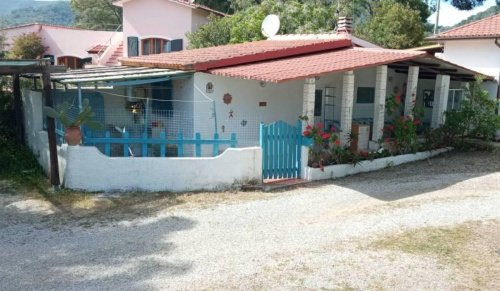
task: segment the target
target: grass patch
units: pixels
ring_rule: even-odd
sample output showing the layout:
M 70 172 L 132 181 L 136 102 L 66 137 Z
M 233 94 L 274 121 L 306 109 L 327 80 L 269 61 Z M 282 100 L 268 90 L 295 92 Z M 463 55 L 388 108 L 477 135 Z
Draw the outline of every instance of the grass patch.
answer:
M 451 263 L 455 263 L 459 262 L 462 256 L 460 251 L 471 238 L 472 232 L 470 225 L 463 224 L 452 228 L 442 228 L 430 227 L 407 231 L 398 234 L 387 236 L 373 243 L 372 246 L 378 248 L 382 248 L 399 251 L 412 254 L 421 255 L 428 255 L 436 257 L 444 262 Z

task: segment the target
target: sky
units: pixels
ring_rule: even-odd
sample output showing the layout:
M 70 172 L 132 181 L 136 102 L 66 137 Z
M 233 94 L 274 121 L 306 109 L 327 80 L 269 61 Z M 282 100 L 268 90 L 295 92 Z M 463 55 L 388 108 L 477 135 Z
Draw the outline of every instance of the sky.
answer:
M 485 10 L 492 6 L 496 5 L 495 0 L 486 0 L 483 5 L 477 8 L 470 11 L 461 11 L 455 8 L 451 5 L 443 0 L 441 0 L 441 9 L 439 23 L 442 26 L 452 26 L 467 18 L 468 17 Z M 436 20 L 436 13 L 434 13 L 428 18 L 428 22 L 434 24 Z

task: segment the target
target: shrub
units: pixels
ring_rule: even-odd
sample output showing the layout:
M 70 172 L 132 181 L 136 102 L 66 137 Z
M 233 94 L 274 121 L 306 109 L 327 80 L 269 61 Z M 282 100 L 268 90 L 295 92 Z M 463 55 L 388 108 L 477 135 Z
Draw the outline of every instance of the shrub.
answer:
M 490 99 L 487 92 L 481 88 L 482 80 L 478 78 L 475 82 L 470 83 L 469 87 L 465 92 L 465 99 L 459 109 L 446 112 L 445 124 L 443 126 L 444 133 L 451 142 L 458 137 L 463 140 L 466 137 L 482 138 L 488 140 L 494 139 L 496 131 L 500 129 L 500 116 L 496 115 L 494 111 L 499 101 Z
M 41 37 L 35 33 L 27 33 L 29 34 L 24 34 L 20 36 L 15 39 L 11 49 L 8 54 L 8 58 L 15 59 L 37 59 L 43 56 L 43 53 L 48 49 L 43 44 Z

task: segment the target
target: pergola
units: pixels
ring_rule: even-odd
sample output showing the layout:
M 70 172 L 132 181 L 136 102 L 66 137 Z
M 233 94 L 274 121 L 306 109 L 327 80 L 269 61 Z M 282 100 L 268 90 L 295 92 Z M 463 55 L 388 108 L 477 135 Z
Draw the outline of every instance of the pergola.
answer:
M 16 136 L 20 141 L 24 140 L 24 135 L 23 116 L 21 95 L 20 80 L 21 75 L 28 74 L 41 74 L 41 78 L 43 86 L 42 95 L 44 97 L 46 106 L 53 106 L 50 77 L 51 73 L 64 72 L 68 69 L 64 66 L 51 66 L 49 60 L 41 59 L 43 60 L 0 60 L 0 75 L 9 75 L 13 76 L 13 87 L 16 127 Z M 55 187 L 59 187 L 60 183 L 59 175 L 57 149 L 55 129 L 55 119 L 47 117 L 47 127 L 49 144 L 50 160 L 50 178 L 51 184 Z

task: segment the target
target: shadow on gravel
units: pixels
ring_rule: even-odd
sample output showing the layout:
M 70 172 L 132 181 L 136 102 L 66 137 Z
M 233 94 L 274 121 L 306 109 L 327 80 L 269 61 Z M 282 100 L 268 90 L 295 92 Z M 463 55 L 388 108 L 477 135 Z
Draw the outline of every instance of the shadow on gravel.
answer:
M 451 152 L 426 160 L 407 164 L 370 173 L 365 173 L 326 182 L 354 190 L 380 200 L 387 201 L 392 201 L 426 193 L 446 188 L 450 186 L 473 178 L 484 176 L 500 171 L 500 154 L 497 152 Z M 324 182 L 318 182 L 308 187 L 320 187 L 324 185 Z
M 173 277 L 189 272 L 192 263 L 180 261 L 170 254 L 177 248 L 182 247 L 169 242 L 169 236 L 177 232 L 191 229 L 197 224 L 193 221 L 182 217 L 170 216 L 121 222 L 109 227 L 60 229 L 56 232 L 47 229 L 36 231 L 36 237 L 30 238 L 30 230 L 23 235 L 17 230 L 16 235 L 5 233 L 0 235 L 0 289 L 5 290 L 30 290 L 41 289 L 48 290 L 57 289 L 62 290 L 133 289 L 156 276 Z

